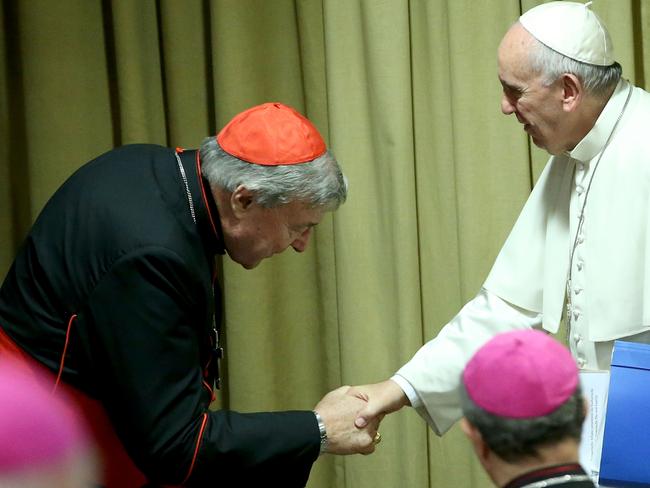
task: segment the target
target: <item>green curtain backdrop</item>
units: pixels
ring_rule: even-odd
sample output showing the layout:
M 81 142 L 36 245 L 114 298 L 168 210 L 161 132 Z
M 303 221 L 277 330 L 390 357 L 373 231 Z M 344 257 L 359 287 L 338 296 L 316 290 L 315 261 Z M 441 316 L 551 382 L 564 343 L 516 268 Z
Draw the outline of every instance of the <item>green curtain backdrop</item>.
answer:
M 80 164 L 115 146 L 137 141 L 194 148 L 240 110 L 265 101 L 282 101 L 307 114 L 323 133 L 350 180 L 349 202 L 319 226 L 309 250 L 301 256 L 290 251 L 248 272 L 224 258 L 222 278 L 225 291 L 227 354 L 227 384 L 216 405 L 244 411 L 312 408 L 326 392 L 342 384 L 372 383 L 390 376 L 478 290 L 547 157 L 531 145 L 515 119 L 500 115 L 500 88 L 496 74 L 496 50 L 501 37 L 520 13 L 542 2 L 525 0 L 116 0 L 3 0 L 0 20 L 0 276 L 4 276 L 22 239 L 50 195 Z M 387 417 L 381 427 L 383 441 L 373 456 L 322 457 L 315 464 L 308 487 L 491 487 L 458 427 L 439 439 L 410 408 Z M 593 6 L 610 28 L 624 76 L 647 89 L 650 84 L 650 2 L 639 0 L 596 0 Z

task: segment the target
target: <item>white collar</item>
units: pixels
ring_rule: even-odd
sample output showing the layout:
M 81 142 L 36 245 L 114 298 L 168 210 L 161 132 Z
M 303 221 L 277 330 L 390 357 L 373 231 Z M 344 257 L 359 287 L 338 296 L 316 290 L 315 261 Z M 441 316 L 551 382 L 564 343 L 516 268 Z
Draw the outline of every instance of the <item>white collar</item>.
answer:
M 590 131 L 576 146 L 573 150 L 566 152 L 570 157 L 578 161 L 587 162 L 593 158 L 601 151 L 615 124 L 620 114 L 630 88 L 629 84 L 626 80 L 620 79 L 615 90 Z

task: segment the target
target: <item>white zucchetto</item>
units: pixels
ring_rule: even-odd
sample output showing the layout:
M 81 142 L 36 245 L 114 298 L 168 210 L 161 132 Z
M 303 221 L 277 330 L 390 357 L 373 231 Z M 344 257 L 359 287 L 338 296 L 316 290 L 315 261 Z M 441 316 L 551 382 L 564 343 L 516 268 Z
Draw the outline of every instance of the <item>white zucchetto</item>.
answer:
M 590 8 L 591 2 L 584 4 L 575 2 L 555 1 L 536 6 L 524 14 L 518 19 L 522 26 L 535 38 L 548 47 L 572 59 L 593 65 L 608 66 L 615 62 L 612 42 L 609 34 L 603 22 Z

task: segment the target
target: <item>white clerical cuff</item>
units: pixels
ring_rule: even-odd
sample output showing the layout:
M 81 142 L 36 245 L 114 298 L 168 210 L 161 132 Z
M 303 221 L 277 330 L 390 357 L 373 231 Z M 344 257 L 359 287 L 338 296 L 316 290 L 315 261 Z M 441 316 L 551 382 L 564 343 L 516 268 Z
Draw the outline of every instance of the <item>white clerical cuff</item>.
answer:
M 408 398 L 410 403 L 413 408 L 417 408 L 423 405 L 421 398 L 411 384 L 403 377 L 398 374 L 396 374 L 390 378 L 393 381 L 403 390 L 405 394 Z

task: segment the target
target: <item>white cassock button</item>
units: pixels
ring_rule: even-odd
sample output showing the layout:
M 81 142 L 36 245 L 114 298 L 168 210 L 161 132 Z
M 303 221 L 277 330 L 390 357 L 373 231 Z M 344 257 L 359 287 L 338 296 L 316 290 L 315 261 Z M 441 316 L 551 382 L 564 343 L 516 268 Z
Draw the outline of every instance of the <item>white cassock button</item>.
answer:
M 584 368 L 586 361 L 584 357 L 580 357 L 580 355 L 577 359 L 577 362 L 580 369 Z
M 577 241 L 578 244 L 582 244 L 584 241 L 585 240 L 583 235 L 579 235 Z
M 576 188 L 576 192 L 579 194 L 577 195 L 582 195 L 584 193 L 584 189 L 581 185 L 577 185 Z
M 574 309 L 573 314 L 574 321 L 577 321 L 579 318 L 581 314 L 580 311 L 575 310 Z
M 581 334 L 577 333 L 575 333 L 573 337 L 575 342 L 580 342 L 582 339 Z
M 580 271 L 583 269 L 584 265 L 583 261 L 578 261 L 576 264 L 576 266 L 579 272 Z
M 583 171 L 585 166 L 584 163 L 580 162 L 577 165 L 578 172 L 579 171 Z
M 574 290 L 575 295 L 579 295 L 581 293 L 582 289 L 578 287 L 577 286 Z

